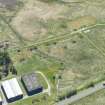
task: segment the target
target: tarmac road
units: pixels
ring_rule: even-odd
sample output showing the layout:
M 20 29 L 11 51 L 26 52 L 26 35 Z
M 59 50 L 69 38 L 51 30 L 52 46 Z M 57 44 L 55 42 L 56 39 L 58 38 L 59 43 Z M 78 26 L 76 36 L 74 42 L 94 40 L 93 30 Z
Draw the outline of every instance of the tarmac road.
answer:
M 66 97 L 66 99 L 61 101 L 54 105 L 68 105 L 77 101 L 81 99 L 94 93 L 105 88 L 105 85 L 104 87 L 103 82 L 96 84 L 95 86 L 82 91 L 75 95 L 67 99 Z

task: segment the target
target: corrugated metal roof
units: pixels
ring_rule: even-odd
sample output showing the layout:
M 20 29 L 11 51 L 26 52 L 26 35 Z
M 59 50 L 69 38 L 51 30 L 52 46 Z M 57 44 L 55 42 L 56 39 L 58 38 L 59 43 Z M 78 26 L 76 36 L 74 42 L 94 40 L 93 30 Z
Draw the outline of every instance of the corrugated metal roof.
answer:
M 22 77 L 23 83 L 24 81 L 25 87 L 26 87 L 28 91 L 31 91 L 36 89 L 42 87 L 40 83 L 39 82 L 38 77 L 36 73 L 31 73 L 29 74 L 23 75 Z
M 2 85 L 3 87 L 5 92 L 8 99 L 15 97 L 19 95 L 22 95 L 23 93 L 20 87 L 16 78 L 12 78 L 14 79 L 7 80 L 3 82 L 2 81 Z

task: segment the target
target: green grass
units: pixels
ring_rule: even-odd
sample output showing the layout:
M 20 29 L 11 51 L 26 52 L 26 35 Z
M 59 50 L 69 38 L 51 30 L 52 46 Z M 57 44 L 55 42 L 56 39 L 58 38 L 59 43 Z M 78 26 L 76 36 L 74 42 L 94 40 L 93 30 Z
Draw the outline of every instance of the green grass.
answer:
M 104 89 L 102 90 L 97 92 L 89 96 L 84 98 L 79 101 L 78 101 L 74 103 L 69 105 L 104 105 L 105 103 L 105 90 Z
M 53 97 L 49 97 L 48 95 L 37 95 L 32 97 L 31 97 L 27 99 L 18 101 L 15 103 L 9 105 L 53 105 L 54 103 L 55 102 L 51 100 L 55 97 L 51 96 Z
M 90 33 L 84 34 L 99 48 L 94 47 L 87 39 L 80 34 L 75 34 L 77 35 L 70 36 L 70 30 L 67 25 L 68 22 L 79 17 L 80 14 L 82 15 L 83 10 L 85 10 L 85 3 L 83 4 L 84 6 L 79 5 L 73 6 L 64 4 L 65 8 L 57 17 L 58 18 L 57 20 L 55 15 L 55 19 L 48 19 L 45 21 L 42 19 L 36 18 L 37 16 L 32 20 L 30 19 L 28 26 L 36 29 L 45 29 L 47 32 L 43 36 L 40 30 L 37 31 L 40 33 L 34 33 L 35 35 L 35 40 L 31 41 L 26 41 L 28 46 L 32 43 L 36 43 L 39 40 L 50 39 L 59 37 L 64 35 L 64 38 L 60 39 L 61 41 L 56 40 L 57 44 L 53 44 L 53 41 L 46 44 L 43 44 L 42 47 L 46 47 L 46 51 L 50 56 L 50 50 L 54 47 L 55 47 L 59 48 L 60 47 L 64 49 L 64 56 L 61 57 L 59 53 L 57 57 L 56 53 L 53 57 L 47 56 L 46 58 L 41 55 L 37 53 L 31 54 L 33 55 L 29 58 L 25 58 L 26 60 L 22 62 L 18 62 L 17 60 L 18 58 L 15 59 L 16 62 L 13 62 L 15 67 L 16 67 L 19 76 L 25 74 L 36 71 L 40 71 L 44 73 L 50 82 L 51 85 L 54 93 L 52 94 L 54 95 L 56 94 L 55 89 L 55 81 L 53 77 L 54 76 L 60 71 L 62 67 L 61 62 L 63 61 L 65 68 L 63 69 L 65 69 L 62 73 L 62 78 L 60 81 L 60 86 L 64 88 L 63 93 L 65 89 L 65 88 L 69 86 L 71 87 L 68 89 L 83 87 L 85 83 L 91 82 L 91 80 L 95 80 L 98 78 L 96 77 L 101 78 L 105 73 L 105 59 L 98 49 L 100 48 L 101 52 L 105 53 L 105 42 L 104 29 L 105 27 L 97 27 L 93 29 L 92 28 Z M 7 39 L 11 41 L 16 41 L 19 48 L 22 44 L 21 42 L 19 45 L 19 39 L 21 39 L 21 37 L 13 35 L 19 33 L 14 31 L 17 29 L 13 29 L 0 18 L 0 41 L 5 40 Z M 21 100 L 14 104 L 12 105 L 52 105 L 51 103 L 53 100 L 50 96 L 46 102 L 42 99 L 44 97 L 39 95 L 38 97 L 30 97 L 29 99 L 25 100 Z M 14 10 L 5 10 L 4 14 L 2 10 L 1 13 L 9 23 L 13 18 L 17 16 L 18 11 L 23 7 L 23 5 L 19 7 L 18 7 Z M 12 58 L 16 57 L 18 53 L 10 52 L 11 54 L 10 53 L 11 58 Z M 32 104 L 32 99 L 37 99 L 40 101 L 39 102 Z M 11 78 L 12 77 L 11 73 L 7 78 Z M 78 7 L 80 13 L 78 13 L 77 12 Z M 38 37 L 36 38 L 36 34 L 38 34 Z M 23 33 L 18 34 L 21 36 L 22 34 Z M 40 82 L 44 83 L 44 80 Z M 55 95 L 51 97 L 55 98 Z M 62 40 L 65 39 L 64 43 Z M 58 0 L 54 0 L 52 1 L 56 1 Z M 59 61 L 56 59 L 60 59 Z M 91 11 L 93 14 L 94 12 Z M 12 35 L 13 39 L 11 37 Z M 51 1 L 53 0 L 48 0 Z M 67 37 L 65 36 L 68 35 Z M 43 53 L 43 48 L 42 51 Z
M 69 89 L 72 88 L 70 89 L 74 88 L 77 88 L 82 85 L 83 85 L 87 82 L 91 82 L 92 80 L 97 79 L 97 77 L 101 78 L 105 73 L 105 59 L 103 55 L 93 46 L 94 45 L 90 43 L 87 39 L 88 38 L 82 37 L 81 38 L 81 34 L 78 34 L 78 35 L 72 38 L 72 40 L 65 41 L 64 43 L 59 43 L 59 46 L 66 46 L 65 53 L 65 55 L 63 59 L 65 62 L 67 70 L 64 71 L 62 77 L 60 84 L 61 87 L 66 88 L 64 87 L 69 87 Z M 71 43 L 74 41 L 76 41 L 76 43 Z M 97 44 L 95 44 L 97 47 L 98 42 Z M 99 39 L 101 37 L 97 38 Z M 98 34 L 96 35 L 99 36 Z M 63 89 L 62 91 L 64 91 Z
M 18 75 L 22 75 L 22 74 L 31 72 L 36 71 L 40 71 L 44 73 L 48 78 L 49 79 L 52 81 L 53 81 L 53 75 L 55 75 L 58 71 L 61 66 L 62 65 L 58 62 L 48 58 L 48 59 L 41 57 L 37 55 L 34 55 L 33 53 L 32 57 L 27 59 L 26 57 L 26 61 L 22 62 L 17 62 L 19 63 L 14 64 L 17 70 L 18 74 Z
M 19 44 L 19 40 L 14 34 L 14 33 L 8 25 L 2 18 L 0 14 L 0 41 L 3 42 L 1 41 L 6 41 L 10 42 L 11 45 L 9 46 L 11 47 L 16 45 L 17 47 Z M 20 44 L 21 44 L 21 43 L 20 42 Z
M 91 30 L 89 33 L 83 34 L 86 35 L 95 45 L 105 53 L 105 35 L 104 31 L 105 29 L 105 25 L 103 26 L 98 26 L 92 29 Z
M 86 81 L 88 83 L 97 79 L 97 75 L 99 78 L 103 77 L 103 76 L 105 73 L 104 68 L 105 70 L 105 63 L 104 59 L 105 59 L 98 49 L 92 45 L 88 39 L 87 41 L 87 38 L 80 34 L 78 34 L 74 36 L 69 40 L 65 40 L 64 42 L 59 42 L 55 45 L 50 44 L 47 48 L 46 45 L 43 45 L 43 47 L 45 46 L 47 50 L 45 51 L 48 51 L 52 48 L 54 47 L 58 47 L 64 48 L 64 57 L 62 58 L 61 59 L 65 65 L 65 70 L 63 73 L 62 78 L 60 82 L 60 86 L 63 87 L 71 87 L 68 89 L 77 88 L 77 89 L 84 86 Z M 56 60 L 49 57 L 45 58 L 39 54 L 35 53 L 34 53 L 31 58 L 26 59 L 26 61 L 22 62 L 14 63 L 16 68 L 18 72 L 18 75 L 22 75 L 22 74 L 31 72 L 36 70 L 41 71 L 45 74 L 50 81 L 54 84 L 55 80 L 54 82 L 53 76 L 55 76 L 58 72 L 61 67 L 62 67 L 59 61 Z M 94 39 L 95 41 L 95 36 L 96 36 L 97 39 L 101 39 L 100 38 L 102 34 L 99 36 L 98 32 L 97 34 L 95 34 L 95 33 L 91 35 L 91 32 L 89 35 L 92 36 L 91 40 Z M 69 72 L 67 70 L 71 71 L 72 73 L 69 74 L 70 73 L 66 74 L 65 72 Z M 93 29 L 91 30 L 98 30 L 99 27 L 97 27 Z M 96 45 L 99 49 L 99 46 L 97 46 L 98 43 L 94 45 Z M 54 56 L 58 59 L 59 59 L 59 55 L 58 57 Z M 88 34 L 83 34 L 86 35 L 88 36 Z M 15 56 L 14 54 L 12 57 Z M 67 90 L 65 89 L 62 91 Z M 100 44 L 101 47 L 101 43 L 98 44 Z M 68 77 L 68 79 L 65 78 Z M 74 77 L 72 74 L 73 73 Z M 104 37 L 104 35 L 102 36 Z M 104 38 L 102 39 L 104 40 Z M 75 40 L 75 44 L 74 42 Z M 50 56 L 50 53 L 48 52 L 49 53 Z M 17 52 L 16 54 L 18 54 Z M 42 51 L 43 53 L 43 50 Z

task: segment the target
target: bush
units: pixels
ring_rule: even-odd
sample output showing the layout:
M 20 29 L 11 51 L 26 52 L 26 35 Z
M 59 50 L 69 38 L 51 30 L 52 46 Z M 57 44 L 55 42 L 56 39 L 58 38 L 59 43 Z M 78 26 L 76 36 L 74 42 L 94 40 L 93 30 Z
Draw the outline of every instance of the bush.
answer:
M 77 94 L 77 90 L 75 89 L 73 90 L 67 91 L 65 92 L 60 96 L 58 98 L 59 101 L 64 100 L 66 98 L 70 98 L 72 96 Z
M 58 99 L 60 101 L 65 99 L 65 95 L 61 95 L 63 96 L 59 96 Z
M 77 90 L 76 89 L 68 92 L 66 97 L 69 98 L 72 96 L 77 94 Z
M 39 1 L 48 2 L 54 2 L 59 0 L 41 0 Z
M 89 82 L 85 84 L 84 84 L 77 88 L 77 91 L 82 91 L 83 90 L 94 86 L 94 82 Z

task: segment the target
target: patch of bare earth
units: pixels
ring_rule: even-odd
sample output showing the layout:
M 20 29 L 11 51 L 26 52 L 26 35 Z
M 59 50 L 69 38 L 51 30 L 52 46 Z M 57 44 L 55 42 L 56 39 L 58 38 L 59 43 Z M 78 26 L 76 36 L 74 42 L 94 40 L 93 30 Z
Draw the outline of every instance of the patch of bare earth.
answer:
M 82 17 L 75 19 L 72 21 L 68 23 L 68 27 L 69 25 L 70 29 L 74 30 L 72 29 L 78 29 L 82 27 L 83 26 L 87 26 L 92 25 L 96 23 L 96 18 L 92 16 L 82 16 Z
M 64 58 L 65 52 L 64 48 L 60 47 L 55 47 L 51 48 L 49 52 L 51 56 L 57 57 L 58 58 L 62 58 L 60 59 Z
M 60 16 L 58 15 L 62 12 L 60 11 L 63 11 L 64 6 L 63 5 L 55 4 L 49 4 L 35 0 L 29 0 L 26 4 L 25 6 L 17 15 L 13 20 L 11 24 L 22 34 L 25 39 L 30 40 L 38 39 L 40 37 L 46 34 L 47 30 L 43 27 L 42 26 L 41 24 L 40 26 L 40 20 L 44 22 L 45 21 L 47 21 L 47 19 L 54 19 L 58 17 Z M 38 23 L 39 21 L 39 25 Z
M 23 61 L 26 59 L 28 59 L 32 57 L 32 53 L 30 51 L 22 50 L 24 51 L 20 52 L 12 59 L 15 63 Z
M 76 78 L 82 77 L 82 75 L 74 73 L 72 69 L 70 70 L 64 70 L 63 75 L 62 76 L 64 80 L 71 80 L 69 79 L 74 80 Z

